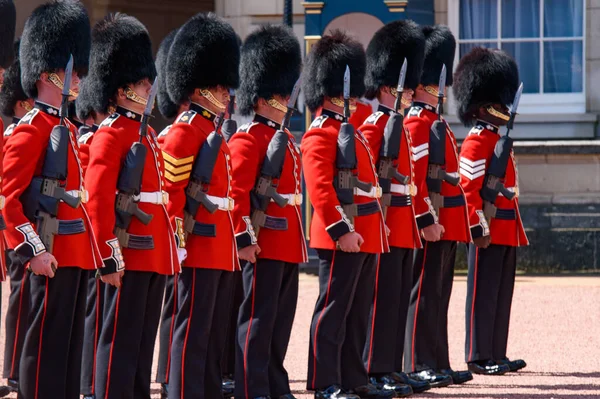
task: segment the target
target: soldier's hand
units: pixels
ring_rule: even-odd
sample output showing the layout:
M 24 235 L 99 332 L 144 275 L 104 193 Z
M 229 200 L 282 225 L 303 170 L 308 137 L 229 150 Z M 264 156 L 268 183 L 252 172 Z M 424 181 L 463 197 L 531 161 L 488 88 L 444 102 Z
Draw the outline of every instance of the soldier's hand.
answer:
M 31 259 L 29 268 L 34 274 L 46 276 L 50 278 L 54 277 L 56 269 L 58 265 L 56 258 L 49 252 L 45 252 Z
M 484 236 L 476 238 L 473 240 L 475 244 L 478 248 L 486 248 L 490 245 L 491 241 L 491 236 L 487 235 L 488 236 Z
M 422 229 L 422 235 L 425 240 L 429 242 L 435 242 L 439 241 L 442 237 L 445 230 L 443 226 L 441 224 L 435 223 Z
M 110 273 L 112 274 L 103 275 L 100 277 L 102 282 L 109 284 L 117 288 L 121 287 L 122 280 L 123 274 L 124 276 L 124 271 L 118 271 L 120 272 Z
M 391 232 L 390 228 L 389 228 L 386 223 L 385 228 L 386 236 L 389 236 Z
M 251 245 L 238 250 L 238 254 L 239 258 L 254 264 L 255 262 L 256 264 L 256 258 L 257 256 L 261 251 L 260 247 L 256 244 Z
M 341 236 L 338 240 L 338 245 L 340 249 L 344 252 L 348 252 L 355 253 L 360 252 L 360 248 L 364 241 L 363 237 L 359 233 L 355 232 L 349 232 Z

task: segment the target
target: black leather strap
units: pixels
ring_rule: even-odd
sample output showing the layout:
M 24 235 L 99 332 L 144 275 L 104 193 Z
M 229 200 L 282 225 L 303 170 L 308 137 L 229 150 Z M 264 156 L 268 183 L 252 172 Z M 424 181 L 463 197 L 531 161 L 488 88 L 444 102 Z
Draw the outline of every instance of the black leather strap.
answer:
M 216 225 L 214 224 L 207 224 L 199 222 L 196 221 L 193 228 L 192 234 L 194 235 L 206 237 L 216 237 Z
M 152 235 L 139 235 L 129 234 L 129 239 L 127 248 L 132 249 L 145 250 L 154 249 L 154 244 Z
M 380 207 L 378 202 L 379 201 L 376 200 L 368 202 L 367 203 L 357 204 L 357 216 L 366 216 L 374 214 L 379 212 L 380 211 Z
M 263 227 L 268 229 L 280 231 L 284 231 L 288 229 L 288 222 L 286 218 L 284 217 L 275 217 L 266 215 L 266 218 L 265 223 Z
M 412 199 L 410 195 L 392 195 L 390 205 L 392 207 L 403 207 L 410 206 L 412 203 Z
M 443 207 L 445 208 L 449 208 L 458 207 L 466 205 L 465 199 L 462 195 L 458 195 L 456 196 L 444 197 L 444 202 Z
M 513 209 L 498 209 L 496 210 L 496 214 L 494 217 L 495 219 L 506 220 L 516 220 L 516 211 Z

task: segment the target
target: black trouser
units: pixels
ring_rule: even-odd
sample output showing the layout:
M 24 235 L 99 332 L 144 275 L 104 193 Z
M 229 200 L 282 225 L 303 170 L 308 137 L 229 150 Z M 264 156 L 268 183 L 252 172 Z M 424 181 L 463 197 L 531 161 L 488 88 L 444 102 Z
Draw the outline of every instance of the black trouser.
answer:
M 104 284 L 96 277 L 95 273 L 90 273 L 87 285 L 87 298 L 85 322 L 85 330 L 83 344 L 83 350 L 80 389 L 82 395 L 94 395 L 94 385 L 97 347 L 100 334 L 102 329 L 104 302 Z
M 95 383 L 96 399 L 120 399 L 125 398 L 150 399 L 151 369 L 165 283 L 165 276 L 152 272 L 126 271 L 119 289 L 105 283 L 104 292 L 104 319 L 97 350 Z
M 211 269 L 184 267 L 178 279 L 178 310 L 175 320 L 175 327 L 171 353 L 171 362 L 169 382 L 169 399 L 222 399 L 222 390 L 221 361 L 226 340 L 226 332 L 230 315 L 233 277 L 233 272 Z
M 296 310 L 298 294 L 298 264 L 266 259 L 259 259 L 256 264 L 246 263 L 243 268 L 243 284 L 245 297 L 239 310 L 237 339 L 236 380 L 236 399 L 251 399 L 262 396 L 275 398 L 290 393 L 288 374 L 284 367 L 284 363 Z
M 231 376 L 235 375 L 235 364 L 237 341 L 237 328 L 239 309 L 244 299 L 244 289 L 241 271 L 235 271 L 233 279 L 233 292 L 231 310 L 231 315 L 228 326 L 227 333 L 227 339 L 221 364 L 222 374 L 224 376 Z
M 156 381 L 158 383 L 164 384 L 168 383 L 170 364 L 171 347 L 174 329 L 175 316 L 177 311 L 177 275 L 166 277 L 166 284 L 163 305 L 159 330 L 159 351 Z
M 377 258 L 376 254 L 360 253 L 348 253 L 338 250 L 318 250 L 319 262 L 319 293 L 311 323 L 307 384 L 307 388 L 311 390 L 323 389 L 335 384 L 340 385 L 346 389 L 351 389 L 367 384 L 368 380 L 367 372 L 362 359 L 369 321 L 369 312 L 373 297 Z
M 369 374 L 378 374 L 389 373 L 403 370 L 402 366 L 404 349 L 405 330 L 412 284 L 413 268 L 413 249 L 391 247 L 389 253 L 380 254 L 376 278 L 374 299 L 371 307 L 368 332 L 363 358 L 366 367 Z
M 404 367 L 407 372 L 417 371 L 430 368 L 436 370 L 446 369 L 450 368 L 448 343 L 448 311 L 453 282 L 457 242 L 443 240 L 436 242 L 429 242 L 423 241 L 423 248 L 415 251 L 415 255 L 413 280 L 407 324 L 405 344 L 405 358 Z
M 4 357 L 4 366 L 3 377 L 13 380 L 19 380 L 19 368 L 21 355 L 28 326 L 30 303 L 30 283 L 29 274 L 24 266 L 19 262 L 11 262 L 11 259 L 7 256 L 7 266 L 10 282 L 10 293 L 6 315 L 6 337 Z
M 79 389 L 82 357 L 82 348 L 84 329 L 88 271 L 75 267 L 60 267 L 53 278 L 29 274 L 31 294 L 30 323 L 24 342 L 19 373 L 19 398 L 26 399 L 62 398 L 69 399 L 80 399 Z
M 491 245 L 486 249 L 480 249 L 473 245 L 469 245 L 469 261 L 466 309 L 466 334 L 465 357 L 466 361 L 502 360 L 506 357 L 510 315 L 515 280 L 516 266 L 516 247 L 497 245 Z

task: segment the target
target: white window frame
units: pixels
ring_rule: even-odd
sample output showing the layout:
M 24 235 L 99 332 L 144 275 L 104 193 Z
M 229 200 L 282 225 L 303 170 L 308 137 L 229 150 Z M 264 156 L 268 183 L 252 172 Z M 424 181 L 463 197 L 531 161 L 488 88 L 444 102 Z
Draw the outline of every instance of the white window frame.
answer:
M 460 0 L 448 0 L 448 25 L 457 39 L 457 55 L 454 61 L 454 68 L 458 64 L 460 53 L 460 44 L 487 42 L 496 42 L 501 49 L 501 42 L 535 42 L 540 43 L 540 87 L 543 87 L 544 71 L 543 60 L 544 42 L 553 41 L 563 41 L 582 40 L 582 92 L 576 93 L 527 93 L 522 96 L 519 108 L 519 113 L 526 114 L 582 114 L 586 112 L 586 39 L 587 1 L 583 0 L 583 26 L 582 30 L 583 36 L 569 37 L 543 37 L 543 11 L 544 1 L 540 0 L 540 21 L 541 37 L 535 38 L 501 38 L 501 23 L 497 24 L 498 33 L 496 39 L 460 39 Z M 497 16 L 502 14 L 501 0 L 497 0 L 498 9 Z M 455 111 L 454 99 L 450 99 L 450 110 Z

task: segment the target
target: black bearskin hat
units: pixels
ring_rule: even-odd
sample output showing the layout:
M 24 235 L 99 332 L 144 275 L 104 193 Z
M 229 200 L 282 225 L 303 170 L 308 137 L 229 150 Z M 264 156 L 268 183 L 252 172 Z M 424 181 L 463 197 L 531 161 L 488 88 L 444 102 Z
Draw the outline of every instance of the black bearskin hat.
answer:
M 366 50 L 367 66 L 365 81 L 366 90 L 365 97 L 369 99 L 375 98 L 380 87 L 384 86 L 397 87 L 400 70 L 406 57 L 407 63 L 407 72 L 404 87 L 412 90 L 416 89 L 419 84 L 424 60 L 425 40 L 422 30 L 415 22 L 408 20 L 390 22 L 377 31 L 371 40 Z
M 53 0 L 36 8 L 26 21 L 21 39 L 20 53 L 21 65 L 21 78 L 24 91 L 31 98 L 37 97 L 36 83 L 42 72 L 53 72 L 65 68 L 72 53 L 74 60 L 74 71 L 81 77 L 87 73 L 90 48 L 90 25 L 87 13 L 83 5 L 78 0 Z
M 299 77 L 302 62 L 299 42 L 294 34 L 289 28 L 282 26 L 267 25 L 259 29 L 248 36 L 241 49 L 240 76 L 240 87 L 236 93 L 236 98 L 238 109 L 241 115 L 250 115 L 259 98 L 268 99 L 274 95 L 287 96 L 291 94 L 295 83 Z
M 14 41 L 16 21 L 16 9 L 12 0 L 0 0 L 0 68 L 8 68 L 12 63 L 15 55 L 13 51 L 13 46 L 11 45 Z
M 425 86 L 430 85 L 438 85 L 442 67 L 445 63 L 447 69 L 446 86 L 452 86 L 453 82 L 452 71 L 456 47 L 456 42 L 453 35 L 447 26 L 440 25 L 422 27 L 423 32 L 426 40 L 425 51 L 425 58 L 420 83 Z
M 118 89 L 146 78 L 152 82 L 156 76 L 156 70 L 153 58 L 151 42 L 148 32 L 143 24 L 134 17 L 120 13 L 108 15 L 94 26 L 92 34 L 92 48 L 90 58 L 90 71 L 87 77 L 82 81 L 81 90 L 84 98 L 95 112 L 107 113 L 110 102 L 114 97 Z M 85 109 L 83 103 L 81 109 Z
M 83 78 L 80 83 L 80 89 L 79 94 L 76 101 L 72 102 L 75 106 L 76 115 L 79 120 L 84 121 L 90 117 L 90 116 L 95 118 L 95 113 L 93 101 L 93 96 L 98 94 L 92 91 L 92 88 L 87 86 L 86 81 L 89 78 Z
M 365 92 L 364 79 L 366 64 L 365 53 L 361 44 L 341 30 L 334 30 L 314 44 L 307 58 L 303 80 L 303 87 L 306 103 L 310 110 L 314 112 L 322 105 L 325 97 L 339 97 L 343 95 L 343 82 L 346 65 L 350 68 L 351 77 L 350 92 L 350 97 L 361 97 Z
M 511 56 L 501 50 L 478 47 L 472 50 L 460 60 L 454 77 L 455 81 L 453 92 L 456 99 L 458 116 L 465 125 L 471 125 L 480 107 L 491 104 L 500 104 L 506 106 L 512 104 L 519 85 L 519 76 L 517 64 Z
M 201 13 L 194 16 L 180 28 L 171 46 L 167 62 L 167 87 L 171 100 L 178 105 L 188 100 L 190 94 L 197 88 L 207 88 L 219 86 L 230 88 L 237 88 L 239 84 L 239 74 L 240 46 L 233 28 L 226 22 L 212 13 Z
M 14 60 L 11 66 L 6 69 L 4 73 L 4 83 L 0 91 L 0 111 L 4 116 L 9 117 L 14 116 L 14 108 L 17 102 L 27 100 L 28 98 L 24 92 L 21 83 L 21 70 L 18 56 L 14 58 Z M 16 55 L 18 55 L 19 50 L 19 39 L 14 44 L 14 51 Z
M 158 88 L 156 100 L 159 111 L 166 118 L 172 118 L 176 116 L 178 111 L 178 106 L 172 102 L 168 95 L 166 79 L 166 74 L 167 60 L 170 48 L 178 31 L 176 28 L 166 36 L 161 43 L 158 50 L 155 63 L 158 75 L 157 80 Z

